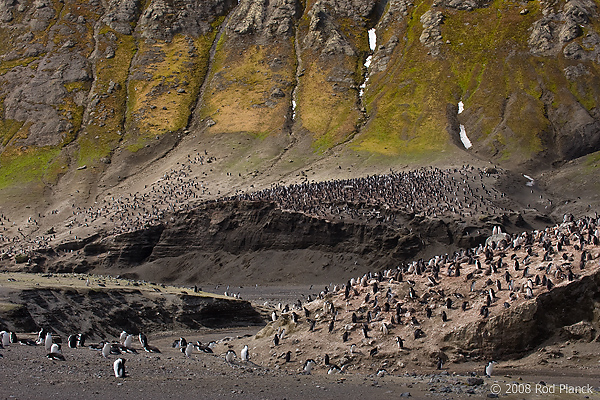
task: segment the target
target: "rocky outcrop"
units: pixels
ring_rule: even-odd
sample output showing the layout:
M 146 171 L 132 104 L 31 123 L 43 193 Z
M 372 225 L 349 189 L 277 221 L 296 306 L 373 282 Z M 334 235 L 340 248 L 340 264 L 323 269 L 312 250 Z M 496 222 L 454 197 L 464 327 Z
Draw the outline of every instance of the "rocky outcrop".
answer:
M 253 34 L 260 37 L 264 40 L 278 38 L 291 37 L 294 33 L 294 29 L 300 8 L 300 3 L 296 0 L 262 0 L 258 1 L 242 0 L 231 14 L 227 28 L 229 32 L 241 35 Z
M 117 32 L 126 35 L 132 34 L 133 29 L 133 25 L 136 21 L 139 15 L 141 6 L 139 1 L 135 0 L 113 0 L 108 3 L 108 10 L 102 19 L 103 23 L 109 26 Z
M 224 15 L 237 3 L 233 0 L 215 0 L 199 2 L 188 0 L 181 0 L 172 2 L 161 0 L 153 0 L 144 11 L 139 21 L 139 27 L 142 37 L 157 40 L 171 40 L 175 34 L 181 33 L 189 36 L 195 38 L 205 34 L 212 29 L 211 24 L 220 16 Z
M 419 39 L 430 51 L 431 56 L 438 56 L 440 52 L 440 47 L 442 43 L 442 38 L 440 26 L 442 24 L 444 17 L 441 11 L 429 10 L 421 16 L 420 20 L 423 25 L 423 30 Z
M 583 41 L 587 43 L 586 50 L 578 43 L 572 42 L 583 34 L 582 28 L 588 25 L 590 20 L 597 17 L 597 6 L 593 1 L 585 0 L 569 0 L 557 13 L 550 4 L 546 2 L 542 18 L 535 22 L 531 31 L 528 42 L 532 53 L 538 55 L 556 55 L 562 50 L 566 58 L 577 59 L 597 60 L 600 49 L 597 45 L 590 46 L 590 44 L 598 44 L 598 32 L 590 32 Z
M 458 353 L 497 359 L 501 359 L 520 356 L 534 349 L 556 334 L 565 336 L 570 339 L 592 341 L 600 325 L 598 318 L 600 306 L 600 273 L 596 273 L 554 289 L 516 307 L 507 309 L 497 316 L 458 327 L 445 336 L 444 343 L 455 347 Z
M 351 19 L 358 25 L 364 26 L 364 21 L 372 13 L 376 3 L 375 1 L 349 1 L 327 0 L 319 0 L 308 10 L 307 15 L 310 19 L 308 31 L 302 42 L 303 48 L 308 48 L 314 51 L 318 51 L 324 56 L 331 56 L 337 54 L 342 54 L 348 56 L 356 56 L 354 47 L 341 31 L 337 18 L 347 18 Z
M 42 326 L 65 338 L 75 332 L 84 333 L 91 340 L 100 340 L 118 336 L 121 331 L 125 330 L 132 333 L 184 329 L 199 329 L 203 327 L 216 328 L 238 326 L 258 325 L 264 323 L 261 315 L 246 301 L 185 294 L 159 293 L 150 294 L 148 290 L 128 289 L 80 289 L 55 289 L 31 289 L 13 293 L 11 300 L 16 306 L 8 311 L 0 313 L 0 328 L 13 331 L 26 332 L 38 331 Z

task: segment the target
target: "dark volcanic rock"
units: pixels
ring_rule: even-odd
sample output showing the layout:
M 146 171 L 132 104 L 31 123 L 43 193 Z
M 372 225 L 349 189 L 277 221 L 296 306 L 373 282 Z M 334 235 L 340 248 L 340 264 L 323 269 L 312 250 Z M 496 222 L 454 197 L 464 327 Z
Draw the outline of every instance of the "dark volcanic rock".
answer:
M 157 293 L 153 295 L 136 289 L 89 289 L 85 290 L 63 289 L 41 289 L 39 290 L 25 290 L 15 295 L 14 302 L 24 304 L 13 310 L 0 314 L 0 329 L 5 329 L 30 332 L 39 330 L 41 327 L 50 328 L 64 338 L 74 332 L 85 333 L 90 339 L 97 340 L 117 336 L 123 329 L 129 332 L 158 331 L 178 329 L 191 329 L 254 325 L 263 323 L 262 317 L 247 301 L 180 294 Z
M 231 14 L 227 28 L 229 32 L 240 35 L 253 34 L 264 37 L 266 39 L 288 37 L 292 35 L 294 31 L 294 26 L 301 7 L 300 3 L 296 0 L 241 0 L 238 7 Z
M 212 29 L 211 24 L 217 18 L 226 14 L 233 6 L 238 3 L 234 0 L 214 0 L 198 2 L 187 0 L 168 1 L 158 0 L 153 0 L 143 13 L 139 22 L 139 27 L 143 37 L 158 40 L 170 40 L 175 34 L 182 33 L 193 37 L 197 37 L 206 33 Z

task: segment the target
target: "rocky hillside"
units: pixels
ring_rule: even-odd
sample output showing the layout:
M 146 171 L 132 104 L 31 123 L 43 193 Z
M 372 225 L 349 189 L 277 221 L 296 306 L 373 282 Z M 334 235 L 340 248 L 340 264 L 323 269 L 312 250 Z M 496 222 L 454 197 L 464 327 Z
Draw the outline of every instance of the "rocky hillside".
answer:
M 42 327 L 48 328 L 65 338 L 74 333 L 84 333 L 89 339 L 96 340 L 118 336 L 123 329 L 129 332 L 143 332 L 226 327 L 257 325 L 263 324 L 263 316 L 248 301 L 197 291 L 193 288 L 174 287 L 139 281 L 100 276 L 69 274 L 19 274 L 3 273 L 0 291 L 0 328 L 20 332 L 36 332 Z
M 39 207 L 44 211 L 68 203 L 91 202 L 124 184 L 130 186 L 152 178 L 148 170 L 159 175 L 186 157 L 211 149 L 221 162 L 210 171 L 226 176 L 229 191 L 260 183 L 268 185 L 311 168 L 355 174 L 361 164 L 369 173 L 381 168 L 439 161 L 487 160 L 513 167 L 547 168 L 600 150 L 599 80 L 600 34 L 598 2 L 592 0 L 491 2 L 470 0 L 428 0 L 412 2 L 404 0 L 209 0 L 198 2 L 187 0 L 125 0 L 81 2 L 77 0 L 0 0 L 0 187 L 3 198 Z M 597 154 L 585 160 L 597 170 Z

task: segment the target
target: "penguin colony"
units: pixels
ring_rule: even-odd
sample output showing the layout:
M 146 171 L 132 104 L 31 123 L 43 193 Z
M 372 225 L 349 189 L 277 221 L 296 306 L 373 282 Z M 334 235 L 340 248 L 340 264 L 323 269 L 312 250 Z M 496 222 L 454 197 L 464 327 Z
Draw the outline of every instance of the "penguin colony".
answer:
M 291 305 L 282 306 L 270 323 L 256 335 L 256 340 L 249 345 L 261 356 L 254 359 L 257 363 L 270 365 L 282 363 L 282 359 L 313 359 L 316 364 L 307 370 L 331 373 L 371 369 L 375 372 L 386 368 L 397 370 L 400 364 L 411 364 L 431 368 L 451 368 L 449 357 L 440 350 L 444 336 L 469 321 L 486 321 L 557 287 L 563 286 L 600 270 L 600 220 L 597 215 L 576 220 L 570 215 L 565 215 L 561 224 L 541 230 L 512 235 L 502 232 L 501 227 L 496 227 L 484 245 L 424 260 L 420 259 L 398 267 L 353 278 L 343 285 L 329 285 L 314 298 L 310 296 Z M 267 349 L 267 338 L 271 343 Z
M 212 156 L 198 154 L 188 160 L 189 165 L 181 164 L 181 169 L 170 171 L 143 191 L 117 197 L 110 196 L 87 208 L 77 207 L 74 203 L 66 216 L 66 225 L 71 229 L 90 230 L 102 222 L 110 235 L 131 232 L 168 221 L 174 213 L 191 210 L 198 204 L 227 201 L 263 201 L 274 202 L 281 208 L 333 220 L 358 220 L 376 222 L 399 228 L 403 227 L 404 221 L 399 215 L 403 213 L 413 213 L 431 217 L 450 215 L 461 218 L 482 215 L 500 215 L 510 211 L 504 202 L 505 194 L 492 187 L 488 181 L 492 175 L 488 170 L 465 165 L 460 168 L 439 169 L 434 167 L 420 168 L 415 170 L 347 179 L 272 187 L 257 192 L 245 193 L 236 190 L 236 195 L 214 200 L 205 200 L 205 195 L 211 195 L 204 182 L 191 175 L 193 164 L 204 165 L 216 161 Z M 53 248 L 58 252 L 57 245 L 69 238 L 57 239 L 55 233 L 38 235 L 38 220 L 46 216 L 32 216 L 16 231 L 3 231 L 0 235 L 0 257 L 14 257 L 18 254 Z M 15 220 L 0 213 L 0 226 Z M 553 206 L 550 200 L 542 199 L 538 206 L 546 208 Z M 60 210 L 51 210 L 50 215 L 65 213 Z M 77 234 L 69 232 L 71 239 L 77 240 Z

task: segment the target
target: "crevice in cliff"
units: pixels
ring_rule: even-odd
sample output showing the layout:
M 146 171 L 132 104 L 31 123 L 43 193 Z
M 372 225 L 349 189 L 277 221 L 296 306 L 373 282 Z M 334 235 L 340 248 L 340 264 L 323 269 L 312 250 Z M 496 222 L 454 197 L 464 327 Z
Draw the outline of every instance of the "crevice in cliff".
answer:
M 300 77 L 303 76 L 303 68 L 302 64 L 300 43 L 299 36 L 299 29 L 297 23 L 295 27 L 294 38 L 294 47 L 293 49 L 296 61 L 296 69 L 294 86 L 292 91 L 291 100 L 291 119 L 290 124 L 293 124 L 295 122 L 297 114 L 297 92 L 300 82 Z
M 232 7 L 228 12 L 220 26 L 210 48 L 205 76 L 204 76 L 196 99 L 193 105 L 192 105 L 187 124 L 188 130 L 191 126 L 197 111 L 203 106 L 203 97 L 210 80 L 210 75 L 214 65 L 216 51 L 217 51 L 218 44 L 221 39 L 225 29 L 233 12 L 239 5 L 239 0 L 236 6 Z

